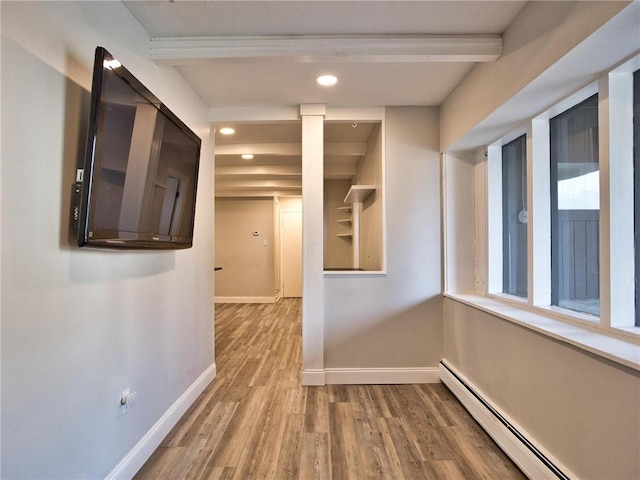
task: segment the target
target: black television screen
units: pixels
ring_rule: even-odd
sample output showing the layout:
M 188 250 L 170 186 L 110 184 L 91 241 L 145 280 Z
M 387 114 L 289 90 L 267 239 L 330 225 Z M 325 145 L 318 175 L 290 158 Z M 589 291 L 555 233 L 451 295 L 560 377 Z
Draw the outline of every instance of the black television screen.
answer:
M 96 47 L 88 137 L 84 165 L 77 171 L 76 188 L 78 202 L 73 215 L 77 222 L 78 246 L 148 249 L 179 249 L 192 247 L 197 181 L 201 140 L 103 47 Z

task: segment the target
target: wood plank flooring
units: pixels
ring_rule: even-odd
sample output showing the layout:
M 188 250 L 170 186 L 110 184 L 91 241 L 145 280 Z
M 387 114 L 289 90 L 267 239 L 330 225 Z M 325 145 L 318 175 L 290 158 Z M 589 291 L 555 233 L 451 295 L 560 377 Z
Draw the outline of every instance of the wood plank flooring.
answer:
M 276 304 L 220 304 L 216 306 L 216 349 L 217 377 L 206 389 L 138 473 L 134 479 L 237 479 L 311 480 L 382 479 L 520 479 L 526 478 L 473 420 L 443 384 L 413 385 L 332 385 L 324 387 L 300 387 L 301 355 L 301 299 L 286 299 Z

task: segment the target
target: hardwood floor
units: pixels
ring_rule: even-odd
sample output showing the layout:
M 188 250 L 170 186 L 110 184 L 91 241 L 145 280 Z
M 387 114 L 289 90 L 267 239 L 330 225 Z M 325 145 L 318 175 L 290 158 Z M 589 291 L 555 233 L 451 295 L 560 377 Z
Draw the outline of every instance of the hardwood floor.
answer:
M 521 479 L 525 477 L 473 420 L 443 384 L 411 385 L 332 385 L 324 387 L 300 387 L 301 355 L 301 299 L 286 299 L 277 304 L 220 304 L 216 306 L 216 359 L 218 376 L 206 389 L 139 472 L 135 479 L 332 479 Z

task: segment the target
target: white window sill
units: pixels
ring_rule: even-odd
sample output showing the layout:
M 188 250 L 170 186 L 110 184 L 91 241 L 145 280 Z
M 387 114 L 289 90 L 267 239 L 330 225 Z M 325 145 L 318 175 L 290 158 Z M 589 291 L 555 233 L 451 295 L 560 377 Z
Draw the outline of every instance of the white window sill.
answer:
M 443 296 L 467 305 L 560 341 L 571 345 L 625 366 L 640 372 L 640 346 L 634 338 L 618 338 L 607 332 L 597 331 L 597 326 L 591 327 L 576 325 L 558 320 L 515 304 L 504 302 L 496 299 L 474 294 L 457 294 L 447 293 Z

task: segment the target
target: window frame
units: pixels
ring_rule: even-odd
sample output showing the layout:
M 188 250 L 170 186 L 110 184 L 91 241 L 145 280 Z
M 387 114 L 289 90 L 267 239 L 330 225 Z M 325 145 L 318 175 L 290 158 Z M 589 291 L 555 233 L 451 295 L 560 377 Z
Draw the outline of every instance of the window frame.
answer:
M 635 326 L 640 328 L 640 67 L 632 73 L 633 91 L 632 95 L 633 105 L 633 147 L 634 204 L 634 234 L 635 295 Z
M 527 121 L 507 135 L 486 147 L 484 174 L 475 179 L 486 182 L 480 188 L 480 196 L 484 196 L 484 212 L 478 212 L 475 222 L 484 222 L 476 247 L 476 279 L 476 293 L 515 306 L 532 310 L 553 319 L 587 327 L 610 335 L 629 337 L 637 341 L 640 337 L 640 327 L 635 325 L 636 299 L 635 262 L 627 261 L 635 256 L 634 209 L 627 206 L 634 204 L 633 165 L 633 73 L 640 68 L 640 55 L 603 74 L 595 81 Z M 594 95 L 598 93 L 598 110 L 600 181 L 600 316 L 592 315 L 551 305 L 551 287 L 550 129 L 548 121 Z M 529 220 L 527 225 L 528 287 L 527 298 L 522 298 L 504 293 L 502 287 L 503 258 L 501 147 L 523 134 L 527 134 L 527 208 Z M 628 157 L 632 162 L 622 162 L 611 159 Z
M 561 113 L 549 119 L 550 151 L 550 187 L 549 192 L 551 203 L 551 305 L 564 309 L 598 317 L 600 308 L 600 294 L 599 281 L 600 275 L 599 246 L 600 236 L 599 232 L 600 210 L 598 204 L 597 217 L 598 221 L 597 244 L 596 249 L 598 253 L 596 257 L 597 271 L 596 281 L 591 283 L 591 288 L 597 288 L 598 314 L 579 309 L 562 306 L 560 302 L 574 301 L 578 298 L 566 298 L 562 295 L 564 279 L 563 258 L 569 257 L 568 263 L 571 264 L 571 254 L 563 248 L 562 244 L 561 219 L 563 214 L 561 214 L 559 188 L 560 190 L 560 164 L 567 163 L 568 159 L 562 157 L 553 145 L 566 141 L 570 144 L 572 139 L 570 136 L 564 136 L 563 131 L 569 130 L 571 122 L 576 120 L 575 113 L 580 111 L 589 104 L 594 104 L 599 111 L 598 93 L 595 94 Z M 599 154 L 599 146 L 592 150 L 595 154 L 595 162 L 588 162 L 597 165 L 598 177 L 600 173 Z M 588 271 L 585 267 L 585 288 L 589 290 Z M 596 110 L 596 128 L 599 127 L 600 120 Z M 586 252 L 588 242 L 585 235 L 585 243 L 584 247 Z M 570 119 L 565 124 L 564 119 Z M 594 141 L 599 144 L 599 138 Z M 564 146 L 569 150 L 569 144 Z M 582 114 L 583 121 L 586 114 Z
M 528 250 L 526 229 L 528 210 L 526 195 L 526 132 L 508 142 L 503 144 L 500 151 L 501 157 L 501 186 L 502 226 L 502 292 L 503 294 L 526 299 L 528 294 L 527 284 L 528 278 L 527 252 Z M 507 163 L 519 163 L 522 162 L 522 165 L 509 165 L 509 169 L 516 169 L 521 168 L 524 178 L 516 174 L 514 170 L 510 170 L 518 182 L 514 184 L 515 189 L 509 192 L 516 195 L 516 204 L 521 198 L 523 201 L 522 209 L 517 215 L 517 220 L 520 224 L 524 224 L 524 254 L 520 251 L 520 246 L 516 240 L 515 253 L 515 268 L 508 268 L 505 258 L 505 253 L 507 249 L 505 243 L 507 236 L 505 230 L 506 224 L 510 225 L 510 232 L 514 234 L 514 229 L 518 231 L 518 224 L 514 227 L 512 222 L 507 221 L 505 209 L 505 187 L 507 187 L 504 176 Z M 516 290 L 522 287 L 518 281 L 518 265 L 524 260 L 524 294 L 522 295 L 508 290 L 508 286 L 504 284 L 506 279 L 509 276 L 510 284 L 514 285 Z M 524 148 L 521 156 L 515 156 L 507 161 L 505 161 L 505 148 L 512 146 L 516 152 L 521 143 L 523 143 Z M 525 220 L 521 219 L 520 214 L 524 211 L 525 215 Z M 510 267 L 514 267 L 514 264 L 509 262 Z M 520 233 L 515 233 L 518 238 Z M 513 210 L 511 213 L 513 219 Z
M 524 126 L 514 130 L 488 147 L 486 151 L 487 166 L 486 183 L 490 188 L 487 189 L 487 236 L 486 243 L 487 273 L 479 272 L 480 275 L 487 275 L 486 287 L 484 294 L 506 298 L 512 301 L 522 303 L 526 302 L 526 297 L 521 297 L 505 293 L 503 287 L 503 217 L 502 194 L 502 147 L 522 136 L 527 136 L 527 130 Z

